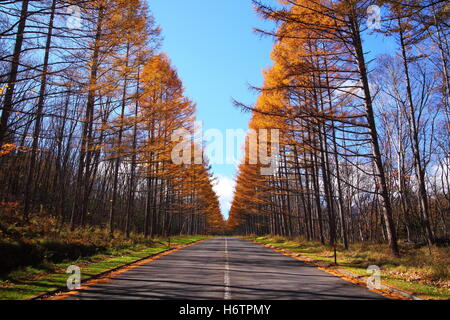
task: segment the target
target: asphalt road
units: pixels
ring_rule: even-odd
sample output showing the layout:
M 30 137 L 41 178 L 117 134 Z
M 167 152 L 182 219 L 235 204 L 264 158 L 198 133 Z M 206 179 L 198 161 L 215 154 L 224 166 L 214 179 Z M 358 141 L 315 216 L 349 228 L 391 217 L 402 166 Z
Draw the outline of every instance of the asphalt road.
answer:
M 240 300 L 292 300 L 311 299 L 315 300 L 332 299 L 383 299 L 383 297 L 366 289 L 343 280 L 302 262 L 269 249 L 241 239 L 231 238 L 216 238 L 207 240 L 173 253 L 124 273 L 105 283 L 98 284 L 81 291 L 70 298 L 75 300 L 128 299 L 146 299 L 221 300 L 225 299 Z

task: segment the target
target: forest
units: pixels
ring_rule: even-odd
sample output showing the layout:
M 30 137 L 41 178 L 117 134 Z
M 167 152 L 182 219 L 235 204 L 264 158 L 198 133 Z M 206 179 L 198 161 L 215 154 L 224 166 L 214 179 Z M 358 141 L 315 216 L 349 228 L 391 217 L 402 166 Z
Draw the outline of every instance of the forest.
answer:
M 449 39 L 449 5 L 447 1 L 344 1 L 286 0 L 279 3 L 253 0 L 256 11 L 264 19 L 274 22 L 275 30 L 256 30 L 259 34 L 275 39 L 272 54 L 273 65 L 264 71 L 265 81 L 261 88 L 252 88 L 260 94 L 254 106 L 235 101 L 236 106 L 252 114 L 250 128 L 256 130 L 277 128 L 280 133 L 275 174 L 266 177 L 260 174 L 261 164 L 252 164 L 249 160 L 257 150 L 247 143 L 245 159 L 240 166 L 235 194 L 228 225 L 236 234 L 253 235 L 273 235 L 319 241 L 332 247 L 338 244 L 348 249 L 350 243 L 388 243 L 392 256 L 400 256 L 399 241 L 425 246 L 448 245 L 450 214 Z M 392 54 L 368 58 L 367 37 L 377 35 L 391 41 L 395 47 Z M 383 6 L 383 15 L 380 20 L 381 28 L 370 28 L 373 24 L 368 18 L 368 7 L 372 4 Z M 274 150 L 266 137 L 259 137 L 260 147 Z
M 223 222 L 217 197 L 212 189 L 213 179 L 208 164 L 188 166 L 172 164 L 170 157 L 175 142 L 171 140 L 171 132 L 178 129 L 192 131 L 195 118 L 195 104 L 184 93 L 183 85 L 168 56 L 159 50 L 161 42 L 160 30 L 143 0 L 86 1 L 3 1 L 0 5 L 0 79 L 1 83 L 0 168 L 0 235 L 15 238 L 14 227 L 45 223 L 40 218 L 51 217 L 55 228 L 72 230 L 85 227 L 107 228 L 111 237 L 117 230 L 128 236 L 133 232 L 149 237 L 183 234 L 207 234 L 215 231 Z
M 33 299 L 52 290 L 70 289 L 66 274 L 81 268 L 84 281 L 123 267 L 121 273 L 146 263 L 146 268 L 137 269 L 148 283 L 133 289 L 133 281 L 118 286 L 126 299 L 141 291 L 142 297 L 181 297 L 180 292 L 193 285 L 186 297 L 223 297 L 241 297 L 260 298 L 263 283 L 270 281 L 264 292 L 269 297 L 364 297 L 372 294 L 354 286 L 355 294 L 348 296 L 335 277 L 324 280 L 309 267 L 260 248 L 255 242 L 280 251 L 288 248 L 294 258 L 305 257 L 328 263 L 327 268 L 341 267 L 365 277 L 369 265 L 383 271 L 384 281 L 427 299 L 449 299 L 450 141 L 449 1 L 438 0 L 249 0 L 247 5 L 266 27 L 255 27 L 253 36 L 270 39 L 270 63 L 263 71 L 263 82 L 250 88 L 256 99 L 250 104 L 231 98 L 227 117 L 234 121 L 233 111 L 249 122 L 243 150 L 244 156 L 236 166 L 235 188 L 229 215 L 223 196 L 231 187 L 216 169 L 213 157 L 208 158 L 207 140 L 197 134 L 198 119 L 209 111 L 210 117 L 221 115 L 214 104 L 199 112 L 203 94 L 196 96 L 199 108 L 187 91 L 191 84 L 163 49 L 163 32 L 152 12 L 152 0 L 4 0 L 0 6 L 0 299 Z M 206 93 L 217 76 L 195 69 Z M 285 286 L 292 278 L 306 283 L 311 292 L 298 292 Z M 198 270 L 205 270 L 205 277 L 185 283 Z M 223 58 L 210 54 L 215 64 L 227 65 Z M 186 59 L 190 57 L 182 42 L 177 49 Z M 372 53 L 382 45 L 391 48 L 383 54 Z M 159 280 L 164 290 L 155 294 L 153 290 Z M 112 292 L 104 288 L 98 292 L 103 298 Z M 267 273 L 279 280 L 273 288 Z M 219 39 L 203 39 L 207 49 L 212 42 Z M 272 162 L 262 161 L 262 155 L 271 155 Z M 168 279 L 177 285 L 163 286 Z M 172 260 L 161 258 L 169 253 Z

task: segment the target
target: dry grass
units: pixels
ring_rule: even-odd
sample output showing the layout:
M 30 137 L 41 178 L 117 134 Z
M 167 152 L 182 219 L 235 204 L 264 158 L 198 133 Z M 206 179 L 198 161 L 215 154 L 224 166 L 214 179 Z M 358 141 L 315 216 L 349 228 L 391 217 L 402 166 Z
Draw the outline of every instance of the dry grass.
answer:
M 400 244 L 401 254 L 400 258 L 391 257 L 388 245 L 384 244 L 377 244 L 357 243 L 350 246 L 349 251 L 338 245 L 337 251 L 338 263 L 340 267 L 362 275 L 366 275 L 367 266 L 376 265 L 380 267 L 387 283 L 404 289 L 409 292 L 421 294 L 426 297 L 450 299 L 450 247 L 423 247 L 419 248 L 406 244 Z M 251 237 L 251 239 L 277 247 L 300 253 L 308 258 L 332 264 L 334 260 L 334 252 L 333 248 L 323 245 L 318 242 L 313 242 L 300 238 L 288 239 L 276 236 L 269 236 L 265 237 Z
M 42 268 L 47 264 L 60 263 L 64 261 L 69 261 L 104 253 L 114 254 L 126 249 L 137 250 L 143 247 L 154 247 L 161 244 L 161 239 L 149 239 L 140 234 L 133 234 L 128 238 L 120 231 L 115 232 L 113 237 L 110 236 L 109 231 L 105 228 L 84 227 L 72 231 L 66 226 L 60 226 L 55 218 L 46 214 L 34 215 L 26 224 L 17 210 L 9 203 L 8 210 L 2 210 L 0 217 L 0 277 L 13 271 L 27 266 Z

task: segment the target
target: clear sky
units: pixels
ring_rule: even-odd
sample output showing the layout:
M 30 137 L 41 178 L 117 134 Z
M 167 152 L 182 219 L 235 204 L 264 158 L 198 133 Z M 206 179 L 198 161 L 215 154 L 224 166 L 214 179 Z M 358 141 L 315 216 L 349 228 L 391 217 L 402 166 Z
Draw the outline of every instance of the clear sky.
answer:
M 232 105 L 231 98 L 247 103 L 253 103 L 257 95 L 248 89 L 248 83 L 258 86 L 262 85 L 262 70 L 270 65 L 270 52 L 273 44 L 271 39 L 261 37 L 253 32 L 254 27 L 269 27 L 270 25 L 260 19 L 253 10 L 250 0 L 227 0 L 223 1 L 213 0 L 148 0 L 149 7 L 157 22 L 161 26 L 164 39 L 162 50 L 168 54 L 186 88 L 187 95 L 197 104 L 197 119 L 203 122 L 205 130 L 212 128 L 221 130 L 224 134 L 227 129 L 247 129 L 250 115 L 243 113 Z M 236 168 L 234 164 L 213 165 L 213 172 L 219 180 L 216 191 L 221 197 L 222 214 L 227 215 L 232 197 Z
M 260 19 L 254 11 L 250 0 L 148 0 L 149 7 L 155 17 L 157 24 L 161 26 L 164 38 L 162 50 L 168 54 L 186 88 L 187 95 L 197 104 L 197 119 L 203 123 L 205 129 L 220 129 L 224 134 L 227 129 L 247 129 L 250 115 L 244 114 L 232 105 L 231 98 L 250 104 L 256 100 L 256 93 L 249 90 L 248 84 L 259 86 L 263 83 L 262 70 L 271 65 L 270 54 L 273 43 L 271 38 L 262 38 L 253 31 L 254 27 L 272 29 L 273 25 Z M 222 213 L 227 217 L 232 198 L 236 166 L 231 164 L 213 165 L 213 171 L 219 182 L 215 189 L 221 199 Z M 371 57 L 392 49 L 392 43 L 386 41 L 379 35 L 367 38 L 366 48 L 372 51 Z

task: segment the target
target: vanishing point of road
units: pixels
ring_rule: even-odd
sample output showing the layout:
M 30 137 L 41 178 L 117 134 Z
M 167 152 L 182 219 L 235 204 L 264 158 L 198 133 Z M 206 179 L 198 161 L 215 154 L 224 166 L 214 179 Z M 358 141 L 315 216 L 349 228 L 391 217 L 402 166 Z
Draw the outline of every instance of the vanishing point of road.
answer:
M 81 300 L 125 299 L 200 300 L 300 300 L 304 299 L 317 300 L 333 299 L 362 300 L 385 299 L 382 296 L 304 263 L 291 257 L 285 256 L 270 249 L 241 239 L 224 237 L 206 240 L 167 255 L 119 275 L 106 282 L 91 286 L 70 297 L 70 299 Z

